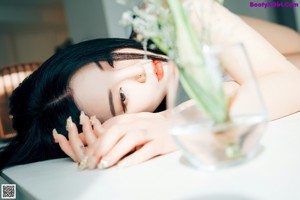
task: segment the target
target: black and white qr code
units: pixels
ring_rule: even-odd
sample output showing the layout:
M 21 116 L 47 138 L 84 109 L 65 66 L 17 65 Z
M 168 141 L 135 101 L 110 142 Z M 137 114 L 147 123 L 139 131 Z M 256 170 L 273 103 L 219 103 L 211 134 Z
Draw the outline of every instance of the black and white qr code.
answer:
M 16 184 L 1 184 L 1 198 L 4 199 L 16 199 Z

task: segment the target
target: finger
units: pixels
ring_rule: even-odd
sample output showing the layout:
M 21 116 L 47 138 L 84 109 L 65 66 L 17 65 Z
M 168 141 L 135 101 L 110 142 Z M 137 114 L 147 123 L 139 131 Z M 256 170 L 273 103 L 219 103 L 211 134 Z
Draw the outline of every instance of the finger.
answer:
M 106 132 L 103 134 L 101 140 L 99 140 L 99 146 L 98 146 L 93 154 L 96 156 L 103 155 L 107 154 L 114 145 L 126 134 L 126 132 L 122 130 L 120 126 L 113 126 Z
M 82 129 L 86 140 L 86 142 L 88 146 L 93 144 L 96 139 L 96 135 L 95 137 L 91 124 L 91 123 L 89 119 L 82 110 L 80 116 L 80 124 L 82 125 Z
M 84 158 L 84 153 L 83 149 L 84 145 L 81 140 L 78 133 L 78 130 L 76 126 L 72 121 L 72 119 L 70 116 L 67 120 L 67 124 L 66 127 L 68 132 L 69 142 L 73 150 L 78 161 L 79 161 Z
M 78 162 L 78 161 L 75 155 L 69 142 L 64 135 L 57 133 L 57 132 L 54 128 L 53 132 L 53 136 L 55 140 L 56 143 L 58 143 L 63 152 L 71 158 L 74 162 Z
M 97 157 L 93 156 L 94 153 L 96 149 L 99 149 L 97 148 L 101 145 L 101 141 L 100 138 L 97 138 L 97 139 L 92 146 L 89 146 L 86 151 L 86 154 L 85 154 L 87 158 L 87 168 L 92 169 L 94 169 L 101 158 L 101 156 Z
M 149 142 L 148 134 L 143 130 L 137 130 L 126 134 L 112 149 L 110 152 L 103 157 L 98 166 L 98 169 L 104 169 L 114 165 L 115 164 L 122 158 L 133 150 L 134 150 L 136 146 L 144 145 L 147 142 Z
M 84 133 L 80 133 L 79 136 L 81 140 L 84 145 L 87 145 L 86 139 L 85 138 Z
M 105 130 L 101 123 L 95 116 L 91 116 L 90 121 L 91 122 L 93 126 L 94 134 L 98 137 L 100 137 L 105 131 Z
M 125 132 L 120 129 L 119 126 L 113 126 L 107 130 L 101 137 L 101 139 L 98 138 L 96 143 L 97 144 L 93 145 L 93 150 L 91 151 L 87 154 L 89 158 L 88 159 L 88 165 L 89 169 L 94 169 L 98 163 L 100 158 L 104 155 L 108 153 L 111 148 L 124 136 Z
M 118 162 L 117 167 L 122 168 L 135 165 L 141 163 L 154 157 L 158 155 L 157 146 L 156 148 L 155 142 L 150 142 L 146 144 L 140 149 L 141 150 L 136 151 L 130 155 Z

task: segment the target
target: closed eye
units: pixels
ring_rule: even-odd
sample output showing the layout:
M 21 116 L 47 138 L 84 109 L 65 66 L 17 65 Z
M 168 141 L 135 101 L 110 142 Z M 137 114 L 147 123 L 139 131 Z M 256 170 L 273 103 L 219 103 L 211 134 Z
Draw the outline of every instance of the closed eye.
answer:
M 122 89 L 122 86 L 119 90 L 120 101 L 122 106 L 123 112 L 126 113 L 127 109 L 127 105 L 128 101 L 125 94 Z

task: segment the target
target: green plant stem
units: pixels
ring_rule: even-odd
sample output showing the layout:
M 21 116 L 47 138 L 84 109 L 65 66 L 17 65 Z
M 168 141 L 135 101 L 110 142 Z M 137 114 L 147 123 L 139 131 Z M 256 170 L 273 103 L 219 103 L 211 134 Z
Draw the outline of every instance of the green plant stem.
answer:
M 182 63 L 176 63 L 180 73 L 180 79 L 184 88 L 190 97 L 194 99 L 201 108 L 217 123 L 221 123 L 228 120 L 228 115 L 227 100 L 222 85 L 216 85 L 208 71 L 205 60 L 206 59 L 203 55 L 201 42 L 184 9 L 181 0 L 167 0 L 175 22 L 176 28 L 176 37 L 178 49 L 177 48 Z

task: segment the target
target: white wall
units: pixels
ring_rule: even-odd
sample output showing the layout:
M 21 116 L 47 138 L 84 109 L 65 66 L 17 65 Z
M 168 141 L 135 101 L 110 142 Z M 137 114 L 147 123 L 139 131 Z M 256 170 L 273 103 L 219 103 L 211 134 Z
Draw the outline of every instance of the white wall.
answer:
M 123 37 L 128 38 L 129 34 L 130 36 L 131 29 L 127 28 L 120 24 L 121 16 L 122 18 L 122 13 L 126 11 L 131 9 L 131 7 L 127 5 L 121 5 L 117 3 L 116 4 L 116 0 L 103 0 L 104 9 L 107 21 L 107 26 L 108 32 L 110 37 Z

